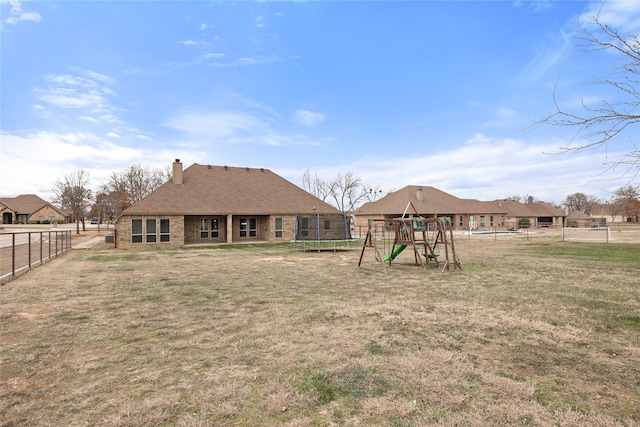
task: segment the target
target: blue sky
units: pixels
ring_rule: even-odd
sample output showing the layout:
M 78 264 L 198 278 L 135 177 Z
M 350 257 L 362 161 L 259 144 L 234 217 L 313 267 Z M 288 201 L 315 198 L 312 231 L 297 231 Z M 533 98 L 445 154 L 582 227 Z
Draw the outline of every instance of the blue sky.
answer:
M 588 54 L 576 46 L 574 35 L 578 18 L 596 13 L 602 2 L 564 1 L 479 1 L 475 2 L 393 1 L 43 1 L 1 1 L 1 112 L 0 195 L 5 196 L 34 193 L 49 199 L 54 181 L 77 168 L 89 171 L 95 189 L 113 173 L 133 164 L 163 168 L 179 157 L 186 167 L 193 163 L 268 168 L 300 186 L 306 169 L 326 180 L 351 171 L 367 184 L 387 192 L 412 184 L 433 186 L 459 197 L 488 200 L 528 194 L 540 200 L 559 202 L 576 191 L 608 199 L 612 191 L 629 183 L 630 177 L 608 169 L 607 163 L 633 148 L 634 134 L 622 136 L 605 149 L 558 155 L 559 147 L 570 144 L 576 130 L 530 126 L 553 111 L 553 91 L 564 108 L 611 97 L 606 88 L 585 84 L 612 71 L 619 59 L 608 53 Z M 640 1 L 608 1 L 601 17 L 621 31 L 630 32 L 640 27 Z

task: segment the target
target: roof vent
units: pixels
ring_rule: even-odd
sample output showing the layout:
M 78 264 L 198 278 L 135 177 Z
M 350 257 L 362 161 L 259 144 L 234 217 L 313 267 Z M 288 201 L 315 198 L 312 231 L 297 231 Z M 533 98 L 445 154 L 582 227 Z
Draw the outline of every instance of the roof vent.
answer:
M 250 171 L 250 168 L 248 167 L 246 167 L 246 171 Z
M 259 169 L 262 171 L 260 172 L 264 172 L 264 168 Z
M 225 165 L 224 168 L 224 170 L 228 170 L 228 166 Z

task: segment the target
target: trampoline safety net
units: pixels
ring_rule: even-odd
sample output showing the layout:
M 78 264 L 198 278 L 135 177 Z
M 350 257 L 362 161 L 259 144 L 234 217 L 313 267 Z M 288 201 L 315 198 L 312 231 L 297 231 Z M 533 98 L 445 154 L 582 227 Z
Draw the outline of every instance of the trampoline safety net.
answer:
M 334 240 L 347 240 L 351 239 L 350 224 L 350 217 L 343 215 L 325 215 L 318 214 L 314 215 L 300 215 L 296 216 L 295 224 L 294 237 L 295 241 L 311 241 Z

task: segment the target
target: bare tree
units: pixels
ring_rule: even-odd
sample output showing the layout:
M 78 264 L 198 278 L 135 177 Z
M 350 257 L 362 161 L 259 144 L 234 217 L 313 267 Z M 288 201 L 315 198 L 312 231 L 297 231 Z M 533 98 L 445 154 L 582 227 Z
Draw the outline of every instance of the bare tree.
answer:
M 640 199 L 640 187 L 635 187 L 631 185 L 627 185 L 618 189 L 614 191 L 613 196 L 613 200 L 625 201 L 634 200 Z
M 101 200 L 109 205 L 110 213 L 110 218 L 112 219 L 131 206 L 141 200 L 155 190 L 171 179 L 171 171 L 169 167 L 162 169 L 145 167 L 141 165 L 132 165 L 121 171 L 112 173 L 109 182 L 102 186 L 101 192 L 107 196 Z
M 630 201 L 636 200 L 640 199 L 640 187 L 635 187 L 630 185 L 619 188 L 614 192 L 610 204 L 613 218 L 620 214 L 630 213 L 626 211 L 633 210 L 630 206 Z M 637 212 L 634 214 L 637 215 Z
M 366 184 L 362 186 L 364 190 L 364 195 L 367 202 L 374 202 L 381 198 L 383 193 L 383 190 L 378 186 L 366 185 Z
M 506 199 L 506 200 L 510 200 L 526 204 L 530 204 L 541 201 L 535 197 L 527 194 L 523 196 L 518 195 L 514 195 Z
M 353 173 L 349 172 L 344 175 L 339 173 L 335 179 L 330 184 L 331 190 L 331 194 L 339 210 L 340 210 L 344 213 L 353 211 L 355 208 L 361 201 L 366 199 L 367 191 L 362 184 L 361 178 L 356 177 Z
M 332 181 L 324 181 L 315 174 L 311 177 L 311 173 L 308 169 L 303 176 L 303 186 L 306 191 L 326 202 L 331 198 L 338 209 L 344 213 L 352 211 L 363 201 L 375 196 L 373 192 L 381 192 L 378 187 L 366 186 L 362 184 L 362 180 L 351 172 L 344 174 L 339 173 Z
M 170 179 L 170 174 L 167 173 L 167 170 L 145 167 L 141 165 L 132 165 L 120 172 L 112 174 L 111 180 L 115 189 L 125 190 L 128 204 L 132 205 L 139 201 L 145 197 Z
M 326 202 L 331 194 L 331 184 L 320 179 L 316 172 L 312 178 L 310 170 L 306 170 L 303 176 L 303 188 L 308 192 L 312 194 L 321 200 Z
M 605 3 L 596 14 L 580 24 L 577 37 L 578 45 L 588 53 L 604 51 L 613 53 L 622 60 L 620 66 L 607 76 L 594 79 L 591 84 L 605 86 L 612 89 L 619 101 L 603 100 L 595 107 L 588 106 L 586 102 L 582 101 L 582 112 L 573 112 L 562 108 L 558 103 L 556 89 L 553 96 L 556 111 L 542 120 L 538 124 L 576 128 L 576 138 L 584 141 L 573 146 L 559 147 L 565 152 L 576 152 L 595 147 L 607 147 L 609 142 L 640 122 L 639 110 L 640 106 L 640 40 L 637 34 L 624 34 L 604 22 L 600 15 Z M 619 158 L 609 163 L 613 168 L 620 167 L 626 168 L 624 174 L 630 173 L 633 180 L 640 172 L 640 149 L 634 144 L 632 149 Z
M 562 206 L 572 211 L 578 211 L 587 214 L 589 214 L 594 206 L 601 203 L 600 199 L 596 196 L 589 196 L 583 193 L 574 193 L 574 194 L 567 196 Z
M 92 209 L 92 215 L 97 216 L 102 220 L 105 220 L 107 224 L 107 231 L 109 228 L 109 224 L 121 211 L 121 199 L 120 192 L 111 191 L 107 184 L 103 184 L 95 197 L 95 203 Z
M 86 231 L 85 218 L 85 213 L 92 199 L 92 191 L 88 188 L 89 182 L 89 174 L 85 170 L 80 169 L 65 176 L 61 179 L 56 180 L 53 189 L 54 196 L 53 201 L 59 205 L 64 209 L 68 209 L 72 210 L 76 223 L 76 233 L 80 234 L 79 226 L 81 221 L 83 231 Z

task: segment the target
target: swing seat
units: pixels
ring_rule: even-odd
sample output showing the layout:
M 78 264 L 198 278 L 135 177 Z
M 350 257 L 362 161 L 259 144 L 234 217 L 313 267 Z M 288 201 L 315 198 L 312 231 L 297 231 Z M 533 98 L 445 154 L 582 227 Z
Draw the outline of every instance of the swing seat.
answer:
M 424 254 L 422 255 L 431 259 L 434 259 L 440 256 L 440 254 L 438 253 L 431 253 L 427 254 Z

